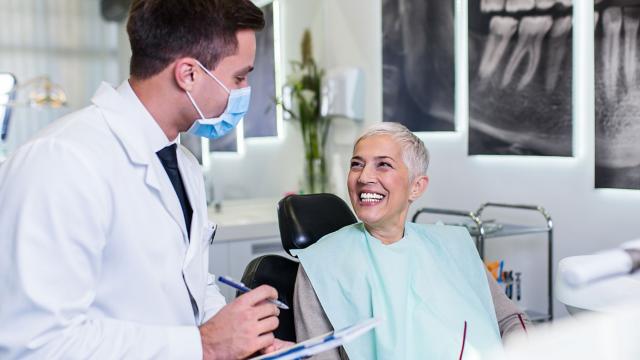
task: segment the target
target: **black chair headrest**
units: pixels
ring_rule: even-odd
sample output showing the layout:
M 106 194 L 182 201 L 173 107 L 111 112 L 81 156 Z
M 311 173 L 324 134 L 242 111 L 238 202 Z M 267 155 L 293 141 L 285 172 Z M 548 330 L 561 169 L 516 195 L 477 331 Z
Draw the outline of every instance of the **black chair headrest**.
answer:
M 283 247 L 290 255 L 290 249 L 302 249 L 311 245 L 325 235 L 338 230 L 345 226 L 356 223 L 357 219 L 344 201 L 336 195 L 325 193 L 321 194 L 297 195 L 289 195 L 278 202 L 278 217 L 280 233 Z
M 293 303 L 294 289 L 298 268 L 298 262 L 292 259 L 276 255 L 264 255 L 254 259 L 247 265 L 241 281 L 250 288 L 254 288 L 264 284 L 274 287 L 278 292 L 278 296 L 282 300 L 289 306 L 289 310 L 281 310 L 278 317 L 280 321 L 278 328 L 274 331 L 274 335 L 279 339 L 296 342 L 293 309 Z M 236 296 L 241 295 L 237 292 Z

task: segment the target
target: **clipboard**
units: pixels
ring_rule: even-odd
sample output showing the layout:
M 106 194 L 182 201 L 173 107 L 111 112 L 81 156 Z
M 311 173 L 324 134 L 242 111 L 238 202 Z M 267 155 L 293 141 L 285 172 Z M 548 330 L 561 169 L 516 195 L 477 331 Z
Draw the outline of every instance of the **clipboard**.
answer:
M 335 330 L 327 333 L 296 344 L 290 347 L 275 352 L 252 358 L 251 360 L 287 360 L 302 359 L 340 346 L 351 341 L 374 328 L 383 321 L 378 318 L 370 318 L 363 321 L 339 330 Z

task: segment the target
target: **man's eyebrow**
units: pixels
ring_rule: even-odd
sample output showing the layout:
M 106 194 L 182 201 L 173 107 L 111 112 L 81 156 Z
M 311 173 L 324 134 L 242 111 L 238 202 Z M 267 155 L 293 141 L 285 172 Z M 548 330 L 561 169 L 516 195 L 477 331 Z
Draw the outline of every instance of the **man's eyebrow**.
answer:
M 238 76 L 247 74 L 253 71 L 254 69 L 254 67 L 252 66 L 248 66 L 241 69 L 234 73 L 234 76 Z

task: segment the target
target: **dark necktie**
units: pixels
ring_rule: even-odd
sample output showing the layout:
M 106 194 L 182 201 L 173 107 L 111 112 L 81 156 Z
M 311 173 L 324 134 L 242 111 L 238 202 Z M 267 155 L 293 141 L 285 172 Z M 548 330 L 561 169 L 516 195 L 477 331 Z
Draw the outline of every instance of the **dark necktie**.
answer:
M 192 217 L 192 209 L 181 178 L 177 160 L 177 145 L 174 143 L 157 152 L 157 154 L 170 180 L 180 202 L 183 213 L 188 234 L 190 235 L 190 228 Z M 193 312 L 196 322 L 198 318 L 198 307 L 187 285 L 187 289 L 192 307 Z
M 180 173 L 177 160 L 177 145 L 174 143 L 157 152 L 159 158 L 170 180 L 180 202 L 185 221 L 187 231 L 190 236 L 190 229 L 192 217 L 192 210 Z

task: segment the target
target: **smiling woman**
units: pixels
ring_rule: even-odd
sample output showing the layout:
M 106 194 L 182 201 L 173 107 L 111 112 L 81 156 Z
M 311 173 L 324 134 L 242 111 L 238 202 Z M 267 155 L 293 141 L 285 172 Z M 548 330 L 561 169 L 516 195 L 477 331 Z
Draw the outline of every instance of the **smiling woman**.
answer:
M 349 196 L 357 217 L 363 222 L 347 226 L 325 237 L 306 249 L 292 251 L 301 262 L 296 281 L 294 297 L 294 316 L 298 341 L 313 337 L 335 328 L 341 328 L 371 316 L 386 319 L 373 334 L 326 355 L 322 359 L 459 358 L 464 354 L 484 355 L 500 346 L 502 337 L 524 330 L 527 321 L 522 313 L 504 294 L 486 270 L 466 229 L 454 226 L 414 224 L 406 221 L 410 204 L 422 195 L 428 184 L 427 169 L 429 158 L 425 144 L 405 127 L 396 123 L 379 123 L 370 128 L 355 142 L 348 180 Z
M 390 243 L 401 240 L 409 206 L 414 200 L 421 196 L 426 189 L 428 182 L 426 174 L 429 158 L 428 152 L 424 146 L 414 146 L 422 143 L 412 133 L 405 131 L 405 127 L 396 123 L 381 123 L 363 134 L 355 143 L 348 180 L 348 187 L 352 205 L 357 215 L 365 224 L 368 230 L 384 243 Z

